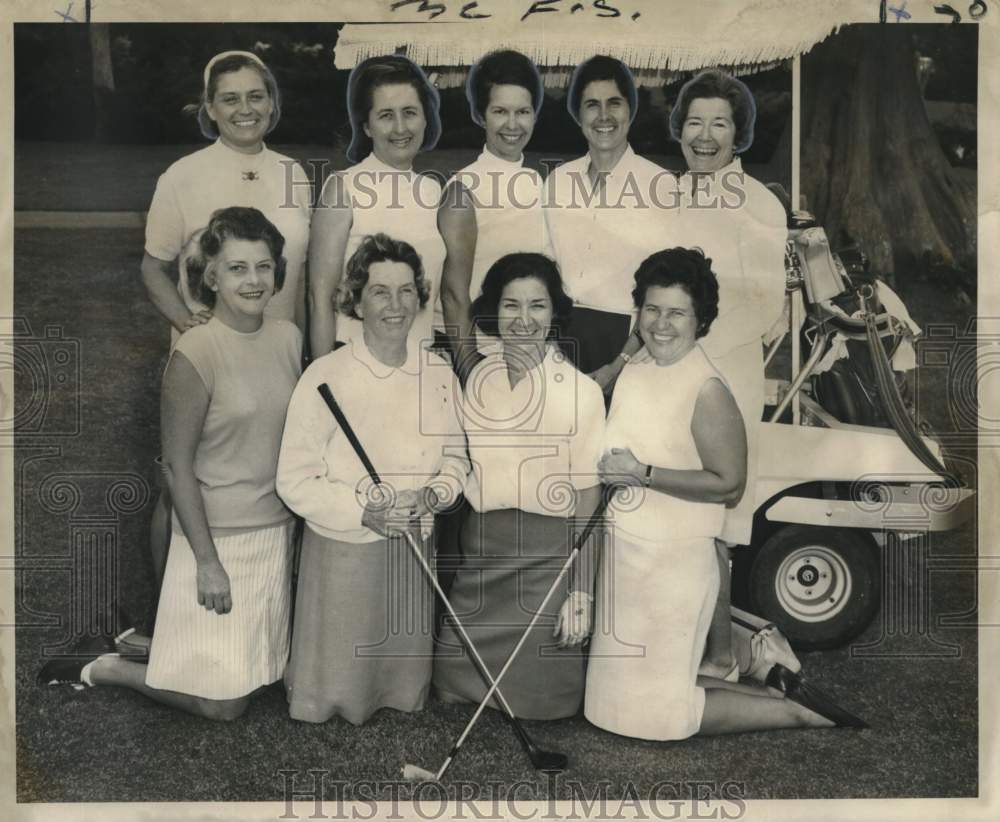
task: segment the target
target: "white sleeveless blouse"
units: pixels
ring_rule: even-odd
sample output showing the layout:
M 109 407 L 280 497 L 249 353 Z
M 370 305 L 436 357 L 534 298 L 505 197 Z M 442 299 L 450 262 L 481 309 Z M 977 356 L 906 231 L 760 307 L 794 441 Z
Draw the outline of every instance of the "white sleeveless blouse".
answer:
M 352 223 L 344 259 L 345 264 L 365 236 L 380 233 L 408 243 L 419 253 L 430 292 L 428 304 L 417 316 L 410 334 L 411 342 L 433 339 L 433 328 L 443 329 L 439 291 L 445 248 L 437 229 L 437 212 L 441 197 L 441 186 L 433 177 L 412 171 L 401 171 L 382 162 L 372 153 L 359 163 L 341 172 L 345 198 L 352 208 Z M 360 333 L 361 322 L 342 316 L 337 317 L 337 338 L 345 342 Z
M 697 343 L 681 360 L 668 366 L 659 366 L 654 363 L 632 364 L 626 366 L 617 381 L 607 423 L 605 440 L 606 448 L 629 448 L 641 463 L 680 470 L 698 470 L 703 468 L 691 430 L 691 424 L 698 395 L 705 382 L 714 378 L 724 381 Z M 650 489 L 631 488 L 619 493 L 612 505 L 615 527 L 634 540 L 659 542 L 680 539 L 717 536 L 721 531 L 725 509 L 723 504 L 687 501 Z M 640 494 L 641 503 L 634 498 Z
M 543 184 L 540 175 L 532 169 L 523 167 L 523 159 L 513 162 L 498 157 L 484 148 L 477 160 L 457 172 L 449 182 L 460 182 L 470 194 L 474 203 L 477 228 L 476 246 L 469 292 L 471 300 L 479 295 L 485 275 L 494 262 L 507 254 L 517 252 L 534 252 L 553 256 L 541 203 Z

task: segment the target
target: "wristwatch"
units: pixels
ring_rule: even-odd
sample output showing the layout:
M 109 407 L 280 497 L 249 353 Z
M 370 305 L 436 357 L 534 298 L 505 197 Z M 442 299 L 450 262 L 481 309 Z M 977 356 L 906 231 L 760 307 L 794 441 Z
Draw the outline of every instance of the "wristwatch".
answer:
M 645 477 L 644 482 L 644 486 L 648 489 L 651 485 L 652 479 L 653 465 L 649 463 L 646 467 Z

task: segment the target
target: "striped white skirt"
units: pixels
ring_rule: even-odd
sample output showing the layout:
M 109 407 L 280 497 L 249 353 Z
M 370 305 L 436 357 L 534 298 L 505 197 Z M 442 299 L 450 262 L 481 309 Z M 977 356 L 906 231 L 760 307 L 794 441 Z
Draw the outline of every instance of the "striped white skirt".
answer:
M 233 603 L 232 611 L 222 616 L 198 604 L 195 557 L 188 541 L 176 528 L 172 534 L 145 682 L 148 686 L 215 700 L 239 698 L 282 678 L 288 657 L 290 624 L 289 617 L 293 522 L 214 540 L 219 558 L 229 576 Z

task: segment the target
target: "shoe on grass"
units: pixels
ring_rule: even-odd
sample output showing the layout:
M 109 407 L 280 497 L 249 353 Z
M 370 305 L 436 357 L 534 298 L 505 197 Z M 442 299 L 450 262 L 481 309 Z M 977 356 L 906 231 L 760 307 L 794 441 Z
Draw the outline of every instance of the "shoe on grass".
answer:
M 101 656 L 118 656 L 116 652 L 107 650 L 106 637 L 87 638 L 73 648 L 72 655 L 51 659 L 42 666 L 36 678 L 37 684 L 51 686 L 67 685 L 77 690 L 92 686 L 89 676 L 89 666 Z
M 134 641 L 133 635 L 139 635 L 140 629 L 137 621 L 119 604 L 115 602 L 107 610 L 108 615 L 113 614 L 113 629 L 116 633 L 109 632 L 101 634 L 108 645 L 108 652 L 118 652 L 130 659 L 144 664 L 148 662 L 149 650 L 148 638 L 141 642 Z

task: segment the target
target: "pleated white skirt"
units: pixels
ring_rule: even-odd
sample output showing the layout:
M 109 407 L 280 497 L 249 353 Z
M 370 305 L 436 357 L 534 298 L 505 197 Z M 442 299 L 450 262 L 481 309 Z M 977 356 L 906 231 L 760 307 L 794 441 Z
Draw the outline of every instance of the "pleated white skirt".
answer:
M 289 651 L 289 617 L 293 527 L 291 523 L 214 539 L 219 558 L 230 578 L 233 609 L 223 616 L 198 605 L 195 556 L 187 539 L 175 529 L 172 535 L 151 646 L 146 681 L 148 686 L 216 700 L 240 698 L 283 677 Z

